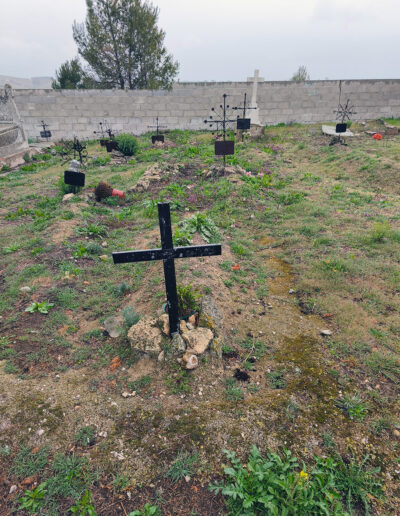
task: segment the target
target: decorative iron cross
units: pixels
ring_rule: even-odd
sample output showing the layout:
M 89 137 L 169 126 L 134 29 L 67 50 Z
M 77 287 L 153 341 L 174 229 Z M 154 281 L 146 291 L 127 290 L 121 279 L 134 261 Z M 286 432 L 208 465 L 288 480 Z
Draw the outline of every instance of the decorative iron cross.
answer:
M 165 129 L 168 127 L 166 126 L 159 125 L 159 119 L 157 115 L 156 120 L 156 125 L 154 126 L 148 126 L 148 128 L 153 129 L 151 128 L 156 128 L 156 134 L 152 136 L 152 141 L 153 145 L 156 141 L 164 142 L 164 135 L 159 134 L 159 130 L 160 128 Z
M 179 332 L 178 300 L 176 284 L 176 279 L 174 259 L 185 258 L 221 255 L 221 244 L 217 244 L 194 246 L 186 246 L 174 247 L 172 237 L 170 211 L 169 203 L 158 203 L 158 211 L 161 239 L 162 248 L 145 250 L 116 252 L 112 253 L 114 264 L 148 261 L 163 260 L 164 273 L 166 289 L 168 312 L 170 328 L 170 335 Z
M 216 140 L 214 143 L 215 155 L 222 155 L 224 162 L 224 169 L 226 162 L 226 155 L 234 155 L 234 140 L 226 140 L 227 125 L 236 121 L 237 120 L 231 120 L 227 118 L 227 109 L 230 107 L 226 103 L 227 94 L 223 94 L 223 104 L 219 105 L 222 112 L 217 112 L 213 106 L 211 109 L 215 114 L 217 118 L 213 118 L 213 116 L 209 116 L 209 118 L 203 121 L 205 124 L 209 124 L 211 128 L 214 124 L 216 127 L 218 132 L 220 126 L 222 126 L 222 130 L 223 140 L 221 141 Z

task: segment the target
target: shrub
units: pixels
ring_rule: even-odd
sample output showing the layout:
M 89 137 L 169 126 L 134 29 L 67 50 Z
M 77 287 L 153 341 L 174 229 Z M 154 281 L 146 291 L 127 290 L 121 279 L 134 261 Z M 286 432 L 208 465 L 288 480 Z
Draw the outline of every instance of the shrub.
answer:
M 199 303 L 201 296 L 199 289 L 191 284 L 189 284 L 186 286 L 178 284 L 177 286 L 178 306 L 178 310 L 179 316 L 184 317 L 190 316 L 192 313 L 200 310 Z
M 129 134 L 123 133 L 118 135 L 116 139 L 118 143 L 118 149 L 126 156 L 133 156 L 138 152 L 139 146 L 137 139 L 133 136 Z

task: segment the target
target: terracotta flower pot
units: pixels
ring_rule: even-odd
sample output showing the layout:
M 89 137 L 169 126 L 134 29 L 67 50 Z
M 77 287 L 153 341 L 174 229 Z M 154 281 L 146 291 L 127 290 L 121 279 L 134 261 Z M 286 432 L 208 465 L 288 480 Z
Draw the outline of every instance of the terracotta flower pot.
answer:
M 112 192 L 112 196 L 115 196 L 120 198 L 125 199 L 125 192 L 115 189 L 113 189 Z

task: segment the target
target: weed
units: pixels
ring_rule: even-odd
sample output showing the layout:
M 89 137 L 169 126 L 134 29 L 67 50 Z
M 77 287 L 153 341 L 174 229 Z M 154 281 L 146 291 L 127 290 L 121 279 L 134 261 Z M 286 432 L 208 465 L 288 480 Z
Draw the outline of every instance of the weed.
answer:
M 347 414 L 349 418 L 358 421 L 363 421 L 368 411 L 368 408 L 360 397 L 361 396 L 355 395 L 351 396 L 347 394 L 342 398 L 336 399 L 336 405 L 341 409 Z
M 178 314 L 182 317 L 186 317 L 200 310 L 199 301 L 201 298 L 201 294 L 199 288 L 193 286 L 191 283 L 185 286 L 186 285 L 177 284 L 178 308 Z
M 152 506 L 148 503 L 146 503 L 143 508 L 142 510 L 135 510 L 132 512 L 130 512 L 128 516 L 161 516 L 161 512 L 158 506 Z
M 213 221 L 208 217 L 204 214 L 198 213 L 191 217 L 184 220 L 179 223 L 178 226 L 184 233 L 191 235 L 197 231 L 203 238 L 206 242 L 210 243 L 214 243 L 218 241 L 220 237 L 218 230 Z
M 193 380 L 189 373 L 185 370 L 179 369 L 175 374 L 169 375 L 166 379 L 166 385 L 168 388 L 170 394 L 179 394 L 183 393 L 187 394 L 191 391 L 191 386 L 190 384 Z
M 225 390 L 224 395 L 227 400 L 232 402 L 241 400 L 244 398 L 244 394 L 242 388 L 237 386 L 234 378 L 228 378 L 225 382 Z
M 80 428 L 76 435 L 74 439 L 76 444 L 77 444 L 84 447 L 91 446 L 95 443 L 96 437 L 96 427 L 92 425 L 88 425 L 90 426 L 85 426 Z
M 11 468 L 12 473 L 19 479 L 22 479 L 42 472 L 47 465 L 49 452 L 46 448 L 39 450 L 34 454 L 31 449 L 23 446 L 19 452 L 14 459 L 13 464 Z
M 70 512 L 79 516 L 98 516 L 91 502 L 92 495 L 90 491 L 86 490 L 81 499 L 73 506 L 69 510 Z
M 284 515 L 316 514 L 343 515 L 339 494 L 336 490 L 334 483 L 334 474 L 331 470 L 333 459 L 318 459 L 316 467 L 308 474 L 303 466 L 301 470 L 297 459 L 287 450 L 283 450 L 283 457 L 269 451 L 265 460 L 261 455 L 258 449 L 253 445 L 246 465 L 242 465 L 236 457 L 235 453 L 223 450 L 232 465 L 223 467 L 228 480 L 210 486 L 210 490 L 217 494 L 221 493 L 227 497 L 227 506 L 231 515 L 250 516 L 258 514 Z
M 90 237 L 94 238 L 98 238 L 107 236 L 107 231 L 106 227 L 98 223 L 87 223 L 86 225 L 75 228 L 75 230 L 76 234 Z
M 370 241 L 376 243 L 380 243 L 382 242 L 389 236 L 390 232 L 390 228 L 389 224 L 386 220 L 385 222 L 377 222 L 374 227 L 370 234 Z
M 193 472 L 194 466 L 198 459 L 198 454 L 194 453 L 191 455 L 180 451 L 170 467 L 166 475 L 173 483 L 175 483 L 180 480 L 187 476 L 191 476 Z
M 266 373 L 267 380 L 268 378 L 269 386 L 273 389 L 285 389 L 287 384 L 281 371 L 272 371 L 268 373 Z
M 52 306 L 54 306 L 54 303 L 49 303 L 48 301 L 44 301 L 39 303 L 37 302 L 33 302 L 30 306 L 25 309 L 25 312 L 29 312 L 31 313 L 35 312 L 39 312 L 43 314 L 48 314 L 49 311 Z
M 134 308 L 131 306 L 126 306 L 122 311 L 122 316 L 124 320 L 125 328 L 129 328 L 136 324 L 140 319 L 140 315 L 139 314 L 135 312 Z
M 146 388 L 150 385 L 151 381 L 151 377 L 148 375 L 142 377 L 137 380 L 128 382 L 127 385 L 130 390 L 135 391 L 139 394 L 141 390 Z
M 114 292 L 116 297 L 121 297 L 125 295 L 131 291 L 131 287 L 124 281 L 122 283 L 114 287 Z
M 19 499 L 20 505 L 18 510 L 25 510 L 29 514 L 36 514 L 43 504 L 44 500 L 43 500 L 47 492 L 46 487 L 46 482 L 43 482 L 31 491 L 27 490 L 25 491 L 23 496 Z

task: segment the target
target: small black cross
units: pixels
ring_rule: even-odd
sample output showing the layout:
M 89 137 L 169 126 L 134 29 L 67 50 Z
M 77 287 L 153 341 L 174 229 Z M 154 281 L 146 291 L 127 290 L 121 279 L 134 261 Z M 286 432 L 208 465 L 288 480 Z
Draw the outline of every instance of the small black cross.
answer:
M 136 262 L 144 261 L 163 260 L 164 271 L 170 329 L 170 335 L 179 331 L 178 299 L 177 294 L 174 259 L 207 256 L 221 255 L 221 244 L 217 244 L 194 246 L 188 246 L 174 247 L 172 237 L 170 211 L 169 203 L 158 203 L 158 211 L 161 239 L 162 248 L 146 250 L 116 252 L 112 253 L 114 264 Z

